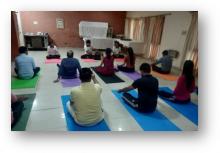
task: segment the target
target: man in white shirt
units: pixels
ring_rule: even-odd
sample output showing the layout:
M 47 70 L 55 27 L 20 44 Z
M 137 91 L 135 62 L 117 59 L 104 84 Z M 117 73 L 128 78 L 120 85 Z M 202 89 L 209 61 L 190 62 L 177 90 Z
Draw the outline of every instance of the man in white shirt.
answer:
M 96 124 L 103 120 L 104 116 L 101 105 L 101 95 L 102 89 L 100 85 L 98 83 L 95 77 L 92 73 L 92 71 L 88 68 L 82 68 L 80 72 L 80 75 L 81 85 L 72 89 L 70 95 L 70 100 L 67 104 L 67 108 L 77 124 L 84 126 L 91 126 Z

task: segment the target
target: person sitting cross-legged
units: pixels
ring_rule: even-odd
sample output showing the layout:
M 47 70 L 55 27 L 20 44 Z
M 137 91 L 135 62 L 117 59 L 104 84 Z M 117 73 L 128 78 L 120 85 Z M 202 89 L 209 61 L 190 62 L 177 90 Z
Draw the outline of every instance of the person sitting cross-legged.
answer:
M 127 72 L 130 73 L 135 72 L 135 56 L 132 48 L 130 46 L 127 51 L 127 56 L 125 56 L 124 63 L 122 65 L 118 65 L 118 67 L 117 67 L 119 71 Z
M 102 89 L 100 85 L 98 83 L 95 77 L 95 76 L 90 69 L 91 68 L 82 68 L 80 72 L 80 75 L 81 85 L 72 89 L 70 95 L 70 100 L 67 104 L 67 108 L 69 112 L 77 124 L 81 125 L 82 126 L 92 126 L 102 121 L 104 117 L 104 114 L 102 108 L 101 99 L 101 95 Z
M 15 69 L 14 69 L 18 77 L 18 78 L 23 79 L 30 79 L 36 76 L 39 71 L 40 71 L 40 67 L 36 67 L 35 64 L 34 59 L 30 56 L 28 54 L 27 48 L 25 46 L 21 46 L 20 48 L 19 46 L 19 56 L 16 57 L 15 62 Z
M 122 95 L 123 100 L 129 104 L 131 106 L 141 112 L 151 112 L 155 111 L 157 105 L 158 91 L 158 80 L 150 74 L 151 70 L 151 68 L 149 64 L 147 63 L 143 63 L 140 67 L 141 74 L 142 76 L 141 78 L 134 81 L 132 85 L 129 86 L 122 89 L 118 90 L 118 92 L 123 92 L 123 97 Z M 127 93 L 129 91 L 134 89 L 137 89 L 138 91 L 138 96 L 137 98 L 132 96 L 131 94 Z
M 95 71 L 101 74 L 106 76 L 110 76 L 114 74 L 114 57 L 110 54 L 112 54 L 112 50 L 109 48 L 107 48 L 105 54 L 106 52 L 106 56 L 102 59 L 100 66 L 95 68 L 97 70 Z
M 60 55 L 56 46 L 52 43 L 48 46 L 47 51 L 48 51 L 48 55 L 45 57 L 48 59 L 60 59 Z
M 178 79 L 176 86 L 173 93 L 168 92 L 163 90 L 159 91 L 159 95 L 164 98 L 169 100 L 175 103 L 189 103 L 190 101 L 190 95 L 195 89 L 195 79 L 193 73 L 194 65 L 192 61 L 190 60 L 186 60 L 184 64 L 182 74 Z
M 54 83 L 59 82 L 59 81 L 61 78 L 64 79 L 72 79 L 77 78 L 77 68 L 80 73 L 81 68 L 80 64 L 78 60 L 79 59 L 73 58 L 74 54 L 72 50 L 71 50 L 67 52 L 67 58 L 62 59 L 61 64 L 57 64 L 58 68 L 58 76 L 56 80 L 54 80 Z
M 153 62 L 152 67 L 153 71 L 155 71 L 162 74 L 169 74 L 171 72 L 172 64 L 172 58 L 168 55 L 168 51 L 166 50 L 165 49 L 162 53 L 163 57 L 162 57 L 154 63 Z M 161 66 L 158 66 L 158 64 L 161 64 Z
M 113 52 L 113 57 L 116 58 L 124 58 L 124 55 L 120 52 L 123 52 L 121 50 L 120 43 L 118 41 L 114 41 Z

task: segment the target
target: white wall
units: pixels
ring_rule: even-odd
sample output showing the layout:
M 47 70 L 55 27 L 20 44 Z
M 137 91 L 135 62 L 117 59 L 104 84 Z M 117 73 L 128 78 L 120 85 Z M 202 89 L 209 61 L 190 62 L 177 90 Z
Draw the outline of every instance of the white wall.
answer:
M 24 42 L 24 37 L 22 29 L 22 26 L 20 14 L 19 12 L 16 13 L 18 25 L 19 41 L 19 46 L 24 46 L 25 45 Z
M 186 37 L 187 33 L 191 20 L 191 16 L 189 12 L 179 11 L 181 12 L 175 11 L 176 12 L 160 11 L 148 11 L 144 12 L 132 11 L 131 12 L 127 12 L 127 17 L 142 17 L 153 16 L 158 15 L 171 13 L 171 15 L 166 15 L 165 19 L 164 28 L 161 41 L 161 45 L 158 54 L 158 58 L 161 57 L 161 52 L 166 49 L 171 49 L 178 50 L 180 54 L 179 55 L 178 59 L 175 59 L 173 65 L 174 67 L 181 68 L 181 63 L 183 58 L 183 50 Z
M 191 20 L 191 16 L 189 12 L 176 12 L 171 15 L 166 16 L 165 20 L 163 33 L 161 43 L 160 50 L 158 55 L 159 57 L 161 56 L 161 52 L 166 49 L 171 49 L 179 51 L 179 56 L 178 58 L 174 60 L 173 66 L 178 67 L 176 68 L 181 68 L 181 63 L 183 58 L 185 58 L 184 55 L 183 50 L 188 30 Z

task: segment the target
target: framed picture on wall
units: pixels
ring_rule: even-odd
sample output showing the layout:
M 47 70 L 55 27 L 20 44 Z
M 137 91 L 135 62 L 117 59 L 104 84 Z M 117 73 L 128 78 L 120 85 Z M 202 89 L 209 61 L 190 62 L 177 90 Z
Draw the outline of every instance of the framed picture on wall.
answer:
M 64 29 L 64 20 L 60 18 L 57 18 L 56 21 L 56 25 L 57 29 Z

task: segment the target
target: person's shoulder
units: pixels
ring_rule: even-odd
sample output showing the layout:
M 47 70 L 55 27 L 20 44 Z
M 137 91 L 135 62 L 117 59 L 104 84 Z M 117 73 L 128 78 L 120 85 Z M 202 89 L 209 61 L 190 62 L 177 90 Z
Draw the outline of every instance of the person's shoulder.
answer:
M 27 58 L 33 61 L 34 59 L 32 56 L 28 55 L 26 55 L 26 59 Z
M 157 82 L 158 82 L 158 79 L 152 75 L 151 74 L 151 79 Z
M 185 80 L 186 79 L 184 75 L 180 75 L 178 79 L 179 80 Z
M 93 85 L 96 87 L 94 88 L 101 89 L 103 88 L 97 83 Z
M 79 92 L 80 90 L 80 86 L 76 86 L 78 87 L 73 87 L 71 90 L 71 94 L 75 94 Z

